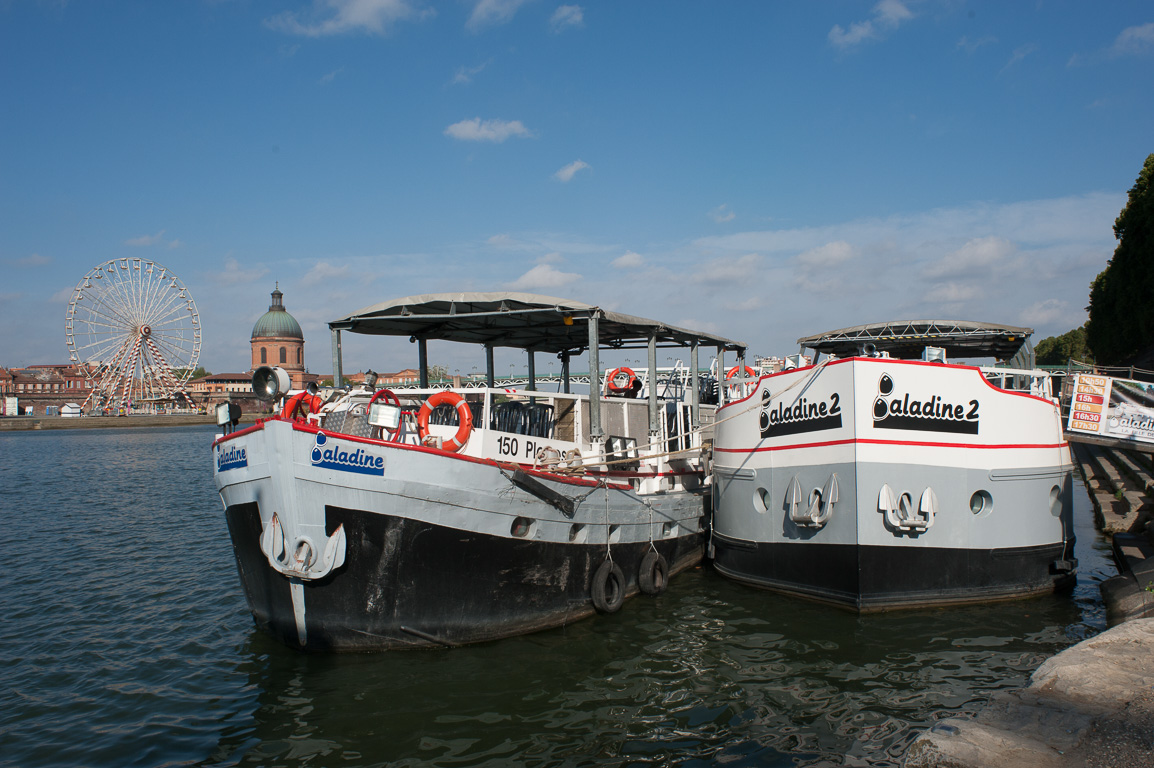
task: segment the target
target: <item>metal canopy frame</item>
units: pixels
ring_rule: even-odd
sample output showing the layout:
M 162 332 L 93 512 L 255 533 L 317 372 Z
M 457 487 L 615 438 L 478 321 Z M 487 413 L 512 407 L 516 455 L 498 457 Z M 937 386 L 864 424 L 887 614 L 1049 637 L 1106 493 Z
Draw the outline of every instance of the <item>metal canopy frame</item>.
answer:
M 827 332 L 799 339 L 798 344 L 815 352 L 843 356 L 861 355 L 865 344 L 872 344 L 878 351 L 885 351 L 898 358 L 918 358 L 927 346 L 944 348 L 949 356 L 958 358 L 991 357 L 1003 361 L 1012 358 L 1027 341 L 1034 329 L 998 324 L 968 321 L 914 320 L 867 324 Z
M 427 340 L 438 340 L 483 345 L 486 351 L 487 385 L 493 387 L 493 349 L 497 346 L 524 349 L 528 353 L 529 391 L 535 390 L 534 352 L 555 353 L 561 360 L 566 393 L 569 389 L 569 358 L 588 350 L 590 377 L 590 437 L 595 441 L 602 440 L 599 349 L 604 348 L 616 350 L 647 349 L 650 382 L 656 382 L 656 348 L 689 348 L 692 368 L 691 398 L 693 427 L 699 426 L 697 355 L 700 344 L 717 347 L 719 362 L 727 349 L 735 351 L 740 362 L 744 360 L 746 345 L 717 335 L 685 329 L 652 320 L 619 313 L 575 301 L 527 293 L 499 292 L 495 293 L 453 293 L 416 295 L 375 304 L 328 323 L 333 337 L 334 386 L 341 386 L 341 332 L 375 335 L 406 336 L 419 344 L 420 386 L 428 387 Z M 657 388 L 651 385 L 649 395 L 650 435 L 657 434 Z
M 689 330 L 647 319 L 614 312 L 576 301 L 526 293 L 504 292 L 500 293 L 452 293 L 417 295 L 376 304 L 329 323 L 330 329 L 363 334 L 405 336 L 429 340 L 442 340 L 556 353 L 578 353 L 588 348 L 590 339 L 584 327 L 590 318 L 597 317 L 599 346 L 614 349 L 647 349 L 652 336 L 660 347 L 689 347 L 695 343 L 745 353 L 745 344 L 711 334 Z

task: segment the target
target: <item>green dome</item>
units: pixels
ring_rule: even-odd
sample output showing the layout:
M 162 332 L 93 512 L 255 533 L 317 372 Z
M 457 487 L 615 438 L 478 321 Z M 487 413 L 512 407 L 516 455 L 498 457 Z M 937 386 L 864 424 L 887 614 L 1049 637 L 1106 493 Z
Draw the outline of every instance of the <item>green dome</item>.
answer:
M 286 311 L 282 302 L 283 295 L 278 288 L 272 292 L 272 303 L 266 313 L 259 318 L 253 328 L 251 339 L 266 337 L 286 337 L 303 339 L 303 333 L 299 324 L 293 316 Z

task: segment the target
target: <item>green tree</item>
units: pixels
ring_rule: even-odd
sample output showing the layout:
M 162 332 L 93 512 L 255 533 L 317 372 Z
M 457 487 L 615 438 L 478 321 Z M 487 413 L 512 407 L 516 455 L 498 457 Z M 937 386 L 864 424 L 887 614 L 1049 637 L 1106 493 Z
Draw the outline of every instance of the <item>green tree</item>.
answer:
M 1097 276 L 1090 286 L 1089 320 L 1086 326 L 1088 344 L 1098 362 L 1104 365 L 1122 364 L 1154 343 L 1154 153 L 1146 158 L 1143 168 L 1129 194 L 1127 203 L 1116 220 L 1114 230 L 1118 245 L 1106 269 Z
M 449 372 L 447 366 L 439 365 L 430 365 L 428 369 L 429 382 L 436 382 L 449 379 Z
M 1036 364 L 1041 365 L 1066 365 L 1070 359 L 1092 363 L 1094 359 L 1087 345 L 1086 338 L 1086 326 L 1084 325 L 1059 336 L 1046 338 L 1039 342 L 1035 348 Z

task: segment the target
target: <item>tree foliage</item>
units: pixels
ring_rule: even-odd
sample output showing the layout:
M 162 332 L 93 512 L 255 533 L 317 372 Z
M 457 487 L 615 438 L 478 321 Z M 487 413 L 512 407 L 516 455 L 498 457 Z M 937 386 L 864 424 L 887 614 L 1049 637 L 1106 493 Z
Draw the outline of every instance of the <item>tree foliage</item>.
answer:
M 1087 345 L 1086 336 L 1086 329 L 1085 325 L 1058 336 L 1048 337 L 1039 342 L 1035 348 L 1035 356 L 1037 365 L 1066 365 L 1070 359 L 1092 363 L 1094 359 Z
M 1115 222 L 1114 231 L 1118 244 L 1106 269 L 1097 276 L 1090 286 L 1089 320 L 1086 326 L 1088 344 L 1100 364 L 1108 365 L 1123 364 L 1154 343 L 1154 153 L 1146 158 L 1143 168 L 1129 194 L 1127 203 Z

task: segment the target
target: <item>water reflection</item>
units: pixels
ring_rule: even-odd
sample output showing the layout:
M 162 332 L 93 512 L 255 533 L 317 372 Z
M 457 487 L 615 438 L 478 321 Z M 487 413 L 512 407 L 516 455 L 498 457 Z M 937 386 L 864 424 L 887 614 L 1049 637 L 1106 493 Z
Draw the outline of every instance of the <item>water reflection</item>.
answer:
M 631 601 L 622 613 L 554 631 L 456 650 L 352 656 L 316 656 L 294 653 L 254 631 L 240 654 L 251 685 L 260 692 L 251 727 L 225 735 L 215 759 L 219 764 L 492 765 L 689 765 L 719 762 L 756 765 L 793 765 L 847 759 L 875 765 L 897 764 L 908 741 L 936 719 L 975 709 L 995 690 L 1020 686 L 1041 661 L 1088 630 L 1077 602 L 1063 595 L 995 605 L 862 616 L 749 589 L 700 570 L 680 576 L 663 598 Z
M 943 717 L 976 710 L 993 691 L 1022 685 L 1045 657 L 1105 627 L 1097 583 L 1113 573 L 1107 545 L 1094 533 L 1086 491 L 1075 489 L 1079 581 L 1074 593 L 996 605 L 860 616 L 747 588 L 702 570 L 681 574 L 663 597 L 631 599 L 619 613 L 539 634 L 461 649 L 352 656 L 303 655 L 255 630 L 243 599 L 210 466 L 211 428 L 0 434 L 0 481 L 16 569 L 0 591 L 0 686 L 11 693 L 0 713 L 0 754 L 13 765 L 400 766 L 770 765 L 895 765 L 916 731 Z

